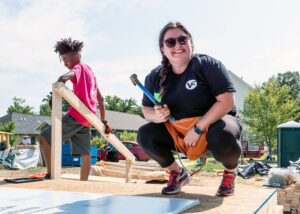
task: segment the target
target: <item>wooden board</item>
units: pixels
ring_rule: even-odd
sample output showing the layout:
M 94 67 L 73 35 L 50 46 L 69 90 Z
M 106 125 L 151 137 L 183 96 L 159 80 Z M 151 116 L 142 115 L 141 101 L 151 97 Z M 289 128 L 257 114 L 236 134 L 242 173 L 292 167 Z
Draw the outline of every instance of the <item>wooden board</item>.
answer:
M 55 85 L 56 91 L 59 95 L 63 97 L 79 112 L 107 139 L 110 143 L 132 163 L 136 162 L 135 161 L 135 157 L 121 142 L 116 136 L 110 133 L 111 134 L 106 134 L 105 131 L 105 126 L 94 113 L 89 110 L 85 105 L 85 104 L 80 101 L 74 93 L 70 90 L 62 83 L 56 82 Z
M 125 169 L 126 165 L 125 162 L 114 162 L 104 161 L 100 161 L 95 164 L 96 166 L 100 166 L 104 165 L 106 167 L 118 169 Z M 139 162 L 135 162 L 135 163 L 132 167 L 133 170 L 153 171 L 165 171 L 166 169 L 159 166 L 153 166 L 139 165 Z
M 31 150 L 39 149 L 39 146 L 37 145 L 18 145 L 17 144 L 16 149 L 33 149 Z
M 105 126 L 90 109 L 89 110 L 83 102 L 70 90 L 62 83 L 58 82 L 53 83 L 53 90 L 52 97 L 53 95 L 52 103 L 53 107 L 52 114 L 52 139 L 54 139 L 53 144 L 51 148 L 51 173 L 52 179 L 60 179 L 61 166 L 60 161 L 61 163 L 61 97 L 65 98 L 69 104 L 73 107 L 99 131 L 119 152 L 123 154 L 126 159 L 126 167 L 125 171 L 126 175 L 125 178 L 126 182 L 130 182 L 131 178 L 131 173 L 132 165 L 135 161 L 135 157 L 123 144 L 116 136 L 111 133 L 107 134 L 105 132 Z
M 56 92 L 57 83 L 53 83 L 52 100 L 52 119 L 51 142 L 52 146 L 51 147 L 51 179 L 60 179 L 61 177 L 61 165 L 62 135 L 62 96 L 57 93 Z
M 9 147 L 10 141 L 10 137 L 11 133 L 7 132 L 0 132 L 0 142 L 5 141 L 6 141 L 6 149 L 10 148 Z

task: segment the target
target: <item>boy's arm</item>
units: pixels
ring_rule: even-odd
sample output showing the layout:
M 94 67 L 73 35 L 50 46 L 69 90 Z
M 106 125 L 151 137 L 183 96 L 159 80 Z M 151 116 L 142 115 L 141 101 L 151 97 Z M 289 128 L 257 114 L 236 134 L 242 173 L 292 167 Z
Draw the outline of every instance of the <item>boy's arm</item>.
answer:
M 105 119 L 105 107 L 104 100 L 98 88 L 97 89 L 97 97 L 99 105 L 99 109 L 101 118 L 101 121 L 104 123 L 105 127 L 105 133 L 107 134 L 111 132 L 112 132 L 112 130 Z
M 98 88 L 97 89 L 97 96 L 99 107 L 100 114 L 101 118 L 101 121 L 105 121 L 105 109 L 104 100 Z
M 61 82 L 64 83 L 75 76 L 75 72 L 71 70 L 71 71 L 68 72 L 58 78 L 57 82 Z

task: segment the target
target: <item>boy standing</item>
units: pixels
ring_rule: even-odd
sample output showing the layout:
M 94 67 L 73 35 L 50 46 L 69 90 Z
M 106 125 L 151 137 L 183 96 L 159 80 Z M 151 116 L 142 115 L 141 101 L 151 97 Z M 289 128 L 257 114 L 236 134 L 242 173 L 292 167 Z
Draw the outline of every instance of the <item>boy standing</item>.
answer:
M 81 57 L 80 53 L 84 43 L 69 38 L 67 39 L 62 39 L 56 43 L 54 48 L 56 53 L 58 53 L 64 64 L 70 71 L 59 77 L 58 82 L 64 83 L 70 79 L 73 84 L 73 93 L 96 115 L 97 101 L 98 99 L 100 113 L 102 122 L 105 124 L 107 133 L 111 132 L 111 130 L 105 119 L 105 108 L 103 98 L 98 88 L 95 76 L 89 66 L 80 62 Z M 62 142 L 70 138 L 71 150 L 71 154 L 81 155 L 82 160 L 81 163 L 80 180 L 87 181 L 89 175 L 91 164 L 91 160 L 90 153 L 91 149 L 90 136 L 90 129 L 91 125 L 76 109 L 71 106 L 68 110 L 66 115 L 62 119 Z M 51 165 L 51 127 L 48 128 L 39 135 L 39 139 L 42 150 L 47 168 L 47 174 L 44 179 L 50 179 Z M 51 103 L 52 96 L 49 102 Z

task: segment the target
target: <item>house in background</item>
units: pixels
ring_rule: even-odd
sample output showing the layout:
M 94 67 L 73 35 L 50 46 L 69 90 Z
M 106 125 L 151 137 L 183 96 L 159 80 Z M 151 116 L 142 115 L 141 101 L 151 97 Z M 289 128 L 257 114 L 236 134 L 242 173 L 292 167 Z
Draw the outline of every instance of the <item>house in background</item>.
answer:
M 236 90 L 235 95 L 235 102 L 238 112 L 239 110 L 243 110 L 245 109 L 245 105 L 244 102 L 245 98 L 249 93 L 252 86 L 250 85 L 241 78 L 239 77 L 229 70 L 228 71 L 229 75 L 231 79 Z
M 14 135 L 18 137 L 17 138 L 16 144 L 23 141 L 23 137 L 24 135 L 28 135 L 32 145 L 36 144 L 38 133 L 39 135 L 40 131 L 35 129 L 38 125 L 46 120 L 48 120 L 52 118 L 48 116 L 35 115 L 29 114 L 23 114 L 17 113 L 13 112 L 15 113 L 8 114 L 0 118 L 0 121 L 3 125 L 8 122 L 13 121 L 15 122 L 16 127 L 14 131 Z
M 241 78 L 236 75 L 232 72 L 228 71 L 230 77 L 234 85 L 236 90 L 235 95 L 235 102 L 238 112 L 241 110 L 245 110 L 246 106 L 244 101 L 246 96 L 248 96 L 249 93 L 252 86 L 250 85 Z M 259 139 L 255 139 L 255 137 L 250 134 L 247 130 L 247 126 L 243 124 L 243 141 L 247 141 L 243 143 L 243 149 L 246 150 L 246 144 L 248 148 L 252 148 L 251 152 L 252 151 L 258 151 L 259 146 L 263 147 L 264 151 L 268 151 L 267 147 L 264 147 L 264 142 Z M 240 118 L 243 115 L 239 114 Z
M 14 121 L 16 125 L 14 132 L 17 137 L 17 144 L 23 140 L 23 136 L 28 135 L 31 140 L 31 144 L 36 144 L 37 138 L 41 131 L 50 125 L 51 125 L 51 117 L 49 116 L 34 115 L 28 114 L 13 113 L 4 116 L 0 118 L 0 123 L 4 124 L 10 121 Z M 113 131 L 117 136 L 124 131 L 137 132 L 138 128 L 143 125 L 147 123 L 147 121 L 138 115 L 131 114 L 119 112 L 108 110 L 105 111 L 106 119 Z M 93 126 L 91 129 L 92 136 L 97 135 L 97 131 Z M 98 118 L 100 118 L 99 109 L 97 113 Z

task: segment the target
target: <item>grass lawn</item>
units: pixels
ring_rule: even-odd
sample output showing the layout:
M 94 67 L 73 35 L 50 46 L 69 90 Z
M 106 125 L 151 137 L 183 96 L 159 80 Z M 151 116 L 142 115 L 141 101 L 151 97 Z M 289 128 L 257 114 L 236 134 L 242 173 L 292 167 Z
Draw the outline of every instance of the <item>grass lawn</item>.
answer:
M 202 170 L 208 172 L 212 172 L 221 171 L 224 169 L 223 165 L 219 162 L 216 161 L 212 156 L 213 155 L 207 155 L 205 163 Z M 249 159 L 251 158 L 245 158 L 243 159 L 249 163 L 256 161 L 261 161 L 265 163 L 277 163 L 277 155 L 272 155 L 273 158 L 275 158 L 275 161 L 272 161 L 266 160 L 267 154 L 265 154 L 260 157 L 261 158 L 252 158 L 252 160 Z M 193 165 L 188 166 L 188 169 L 192 171 L 194 171 L 200 168 L 202 165 L 197 162 Z M 196 162 L 191 160 L 186 159 L 182 159 L 182 160 L 183 163 Z M 177 158 L 177 154 L 173 156 L 175 157 L 173 158 Z
M 248 162 L 261 161 L 265 163 L 277 163 L 277 155 L 272 155 L 273 158 L 275 158 L 275 161 L 267 160 L 266 161 L 267 153 L 263 154 L 260 158 L 251 158 L 253 160 L 250 160 L 250 158 L 245 158 L 243 159 Z

